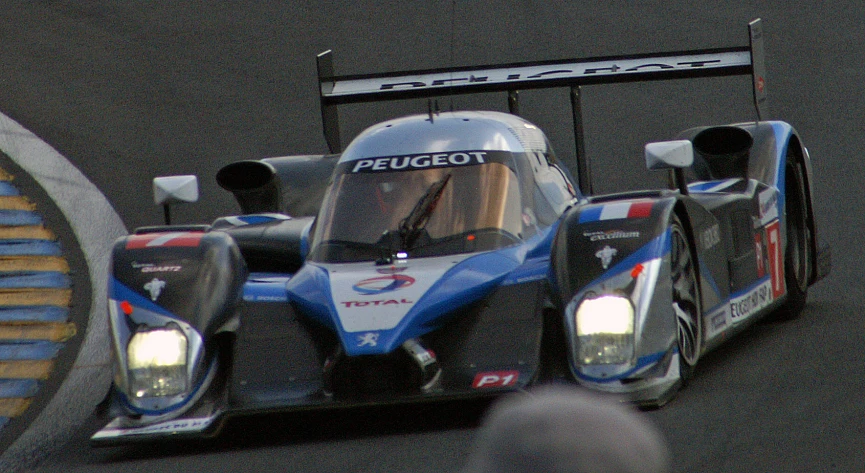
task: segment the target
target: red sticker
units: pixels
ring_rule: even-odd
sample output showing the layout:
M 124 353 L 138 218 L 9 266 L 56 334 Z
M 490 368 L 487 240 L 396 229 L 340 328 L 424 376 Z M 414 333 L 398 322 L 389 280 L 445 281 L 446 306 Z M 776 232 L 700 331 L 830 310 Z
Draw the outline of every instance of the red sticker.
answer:
M 519 377 L 519 371 L 501 371 L 477 373 L 471 386 L 476 389 L 493 388 L 500 388 L 515 385 Z
M 653 205 L 653 201 L 648 201 L 646 202 L 635 202 L 630 205 L 627 216 L 629 218 L 645 218 L 650 216 Z
M 168 232 L 164 233 L 152 233 L 128 236 L 126 243 L 126 249 L 139 249 L 155 247 L 197 247 L 204 233 L 202 232 Z

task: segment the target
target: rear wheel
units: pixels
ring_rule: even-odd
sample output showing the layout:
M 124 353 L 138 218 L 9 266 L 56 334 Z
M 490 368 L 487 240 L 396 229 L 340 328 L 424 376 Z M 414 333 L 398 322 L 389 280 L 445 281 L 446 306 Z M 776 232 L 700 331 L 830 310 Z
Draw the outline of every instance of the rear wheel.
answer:
M 696 266 L 691 246 L 678 217 L 674 217 L 671 227 L 671 251 L 670 256 L 672 291 L 672 308 L 676 318 L 677 328 L 677 338 L 680 366 L 680 374 L 683 384 L 691 377 L 702 350 L 703 338 L 701 308 L 696 272 Z
M 810 240 L 811 234 L 808 225 L 808 215 L 803 173 L 800 165 L 794 161 L 788 160 L 785 171 L 785 216 L 787 243 L 784 261 L 784 275 L 787 294 L 787 299 L 783 306 L 773 315 L 776 320 L 790 320 L 796 318 L 804 308 L 807 298 L 808 282 L 811 269 L 812 260 Z

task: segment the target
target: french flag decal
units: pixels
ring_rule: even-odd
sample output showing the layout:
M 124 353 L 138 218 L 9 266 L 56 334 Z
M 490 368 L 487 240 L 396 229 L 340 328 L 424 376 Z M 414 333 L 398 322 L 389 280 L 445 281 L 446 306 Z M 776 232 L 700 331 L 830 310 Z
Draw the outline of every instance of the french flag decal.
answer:
M 135 235 L 129 236 L 126 243 L 126 249 L 139 249 L 155 247 L 197 247 L 204 233 L 202 232 L 169 232 L 167 233 L 155 233 Z
M 579 222 L 584 223 L 606 220 L 637 218 L 645 218 L 650 216 L 653 205 L 653 201 L 647 200 L 642 201 L 626 202 L 605 204 L 596 206 L 586 209 L 581 212 Z

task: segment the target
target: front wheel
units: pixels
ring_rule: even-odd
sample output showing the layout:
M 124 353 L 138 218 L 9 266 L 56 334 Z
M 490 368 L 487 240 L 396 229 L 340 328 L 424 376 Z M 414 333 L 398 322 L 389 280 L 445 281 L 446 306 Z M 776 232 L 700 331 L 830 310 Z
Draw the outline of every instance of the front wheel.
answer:
M 701 307 L 694 254 L 681 222 L 678 217 L 674 217 L 671 227 L 671 251 L 670 256 L 672 291 L 672 309 L 676 319 L 677 327 L 677 339 L 680 367 L 680 376 L 684 385 L 692 375 L 702 350 L 703 337 Z

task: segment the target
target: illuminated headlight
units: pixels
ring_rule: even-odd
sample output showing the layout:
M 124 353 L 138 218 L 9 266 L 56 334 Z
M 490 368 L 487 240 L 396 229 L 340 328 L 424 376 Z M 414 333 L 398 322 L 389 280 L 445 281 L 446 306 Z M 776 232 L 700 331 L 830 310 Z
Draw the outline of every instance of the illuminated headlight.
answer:
M 600 297 L 585 299 L 579 305 L 575 313 L 575 319 L 578 342 L 578 358 L 580 363 L 586 365 L 611 364 L 623 364 L 632 360 L 634 353 L 634 306 L 628 298 L 614 295 L 605 295 Z
M 183 332 L 177 328 L 162 328 L 135 333 L 130 340 L 127 348 L 128 366 L 130 377 L 130 394 L 137 398 L 163 396 L 172 396 L 180 394 L 187 390 L 187 338 Z

